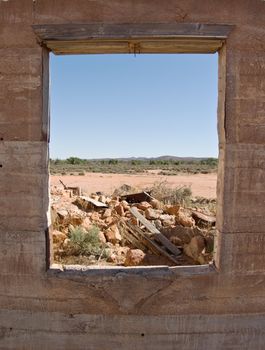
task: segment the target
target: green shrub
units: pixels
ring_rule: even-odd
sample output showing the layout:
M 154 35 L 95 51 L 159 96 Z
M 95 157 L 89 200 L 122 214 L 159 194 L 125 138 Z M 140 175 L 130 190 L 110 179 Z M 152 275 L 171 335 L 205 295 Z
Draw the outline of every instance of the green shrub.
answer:
M 96 257 L 107 257 L 106 250 L 105 251 L 106 246 L 100 241 L 99 236 L 99 229 L 97 226 L 93 226 L 91 229 L 87 230 L 79 226 L 75 227 L 71 226 L 69 228 L 69 238 L 70 240 L 67 249 L 67 255 L 84 255 L 86 256 L 93 255 Z

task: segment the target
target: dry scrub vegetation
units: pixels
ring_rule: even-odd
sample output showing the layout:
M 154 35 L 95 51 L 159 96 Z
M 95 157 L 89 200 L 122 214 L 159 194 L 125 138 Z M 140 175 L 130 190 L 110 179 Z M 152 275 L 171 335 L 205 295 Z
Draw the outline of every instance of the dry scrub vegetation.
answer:
M 82 159 L 75 157 L 71 157 L 65 160 L 58 159 L 50 160 L 50 170 L 51 174 L 55 174 L 64 175 L 68 174 L 79 175 L 85 175 L 85 172 L 130 174 L 146 172 L 147 171 L 160 169 L 158 175 L 164 175 L 168 176 L 175 175 L 182 173 L 198 174 L 200 173 L 204 174 L 214 172 L 216 172 L 218 160 L 214 158 L 190 158 L 165 157 L 145 159 L 108 159 L 94 160 Z

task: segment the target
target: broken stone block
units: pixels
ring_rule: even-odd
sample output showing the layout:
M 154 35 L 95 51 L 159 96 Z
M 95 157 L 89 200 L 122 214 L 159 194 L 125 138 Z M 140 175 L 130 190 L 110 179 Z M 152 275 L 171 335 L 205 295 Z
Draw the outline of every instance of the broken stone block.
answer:
M 145 257 L 145 253 L 142 250 L 138 249 L 131 249 L 127 252 L 124 264 L 124 266 L 138 266 L 142 264 Z
M 63 247 L 64 249 L 67 248 L 70 242 L 70 239 L 68 238 L 66 238 L 63 243 Z
M 114 207 L 116 208 L 114 208 L 118 215 L 123 216 L 124 216 L 124 209 L 122 205 L 120 204 L 119 204 Z
M 122 239 L 122 238 L 119 231 L 118 227 L 115 223 L 114 225 L 111 225 L 105 232 L 105 236 L 108 242 L 111 242 L 113 244 L 119 243 Z
M 118 260 L 118 259 L 117 255 L 113 252 L 114 253 L 110 253 L 107 259 L 107 261 L 113 263 L 117 264 Z
M 133 217 L 131 217 L 128 221 L 130 224 L 138 226 L 139 224 L 139 220 L 137 218 Z
M 145 210 L 145 217 L 150 220 L 154 220 L 159 218 L 160 216 L 160 212 L 158 212 L 154 209 L 151 207 L 149 207 L 149 208 Z
M 150 205 L 151 205 L 153 209 L 158 209 L 163 210 L 164 204 L 158 200 L 157 199 L 153 199 L 150 201 Z
M 143 201 L 145 202 L 142 202 L 138 204 L 137 203 L 137 208 L 144 211 L 149 208 L 151 208 L 151 204 L 147 202 Z
M 106 238 L 103 232 L 101 231 L 99 231 L 98 236 L 99 239 L 101 243 L 106 243 Z
M 192 237 L 196 236 L 197 235 L 201 235 L 201 230 L 196 227 L 192 228 L 188 227 L 184 227 L 180 225 L 176 225 L 178 226 L 170 227 L 165 227 L 160 230 L 161 233 L 171 240 L 172 237 L 177 237 L 181 240 L 182 244 L 187 244 L 191 241 Z
M 109 208 L 105 210 L 102 215 L 102 218 L 105 219 L 109 217 L 111 217 L 112 213 L 111 208 L 110 210 Z
M 181 247 L 183 244 L 182 240 L 178 237 L 176 236 L 172 236 L 170 239 L 171 242 L 175 245 Z
M 112 199 L 109 203 L 108 202 L 109 207 L 114 208 L 115 206 L 119 205 L 119 201 L 117 200 Z
M 68 211 L 65 209 L 61 209 L 57 210 L 57 213 L 59 217 L 63 220 L 68 216 Z
M 200 263 L 202 263 L 203 259 L 203 256 L 201 256 L 202 251 L 205 249 L 205 241 L 203 237 L 199 235 L 198 236 L 194 236 L 191 240 L 189 244 L 184 245 L 184 253 L 196 261 Z
M 165 213 L 172 215 L 178 216 L 177 215 L 179 214 L 180 206 L 181 205 L 176 205 L 170 206 L 172 205 L 166 205 L 164 208 Z
M 130 206 L 127 201 L 123 200 L 119 203 L 124 207 L 122 208 L 126 211 L 130 209 Z
M 180 225 L 184 226 L 185 227 L 194 227 L 195 225 L 195 221 L 189 214 L 185 212 L 180 210 L 178 213 L 178 215 L 176 217 L 176 222 Z
M 84 229 L 88 230 L 90 229 L 92 225 L 91 221 L 89 217 L 86 217 L 83 221 L 81 225 Z
M 109 216 L 111 217 L 107 217 L 105 220 L 105 222 L 108 226 L 109 225 L 113 224 L 114 220 L 112 216 Z
M 163 214 L 159 216 L 159 218 L 161 221 L 163 226 L 171 226 L 175 224 L 175 216 L 167 214 Z
M 98 212 L 92 212 L 92 213 L 91 217 L 90 217 L 92 221 L 99 221 L 100 217 Z
M 63 243 L 66 238 L 67 240 L 67 235 L 65 233 L 55 230 L 52 232 L 53 242 L 55 243 L 59 243 L 59 244 Z

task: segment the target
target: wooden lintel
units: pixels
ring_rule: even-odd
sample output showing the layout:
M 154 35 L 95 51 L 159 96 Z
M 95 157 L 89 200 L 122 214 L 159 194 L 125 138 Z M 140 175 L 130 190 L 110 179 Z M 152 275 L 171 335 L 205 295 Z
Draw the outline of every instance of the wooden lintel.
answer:
M 107 53 L 212 53 L 218 51 L 233 28 L 231 25 L 213 24 L 180 23 L 174 24 L 156 24 L 61 24 L 33 25 L 33 29 L 40 43 L 46 46 L 53 52 L 57 54 Z M 135 50 L 131 49 L 135 46 Z

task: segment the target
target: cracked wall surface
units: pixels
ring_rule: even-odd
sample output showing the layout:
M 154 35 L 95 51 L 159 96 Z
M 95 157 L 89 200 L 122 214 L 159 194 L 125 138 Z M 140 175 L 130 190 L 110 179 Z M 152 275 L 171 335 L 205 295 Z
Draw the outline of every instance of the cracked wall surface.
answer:
M 111 0 L 1 0 L 0 5 L 0 132 L 0 208 L 0 349 L 76 349 L 150 349 L 154 350 L 197 349 L 264 349 L 265 331 L 265 160 L 265 2 L 260 0 Z M 47 269 L 48 151 L 49 128 L 48 113 L 48 51 L 39 45 L 32 28 L 32 24 L 63 24 L 67 23 L 192 23 L 233 24 L 234 28 L 220 54 L 220 67 L 225 67 L 225 76 L 219 76 L 219 95 L 226 97 L 219 102 L 219 120 L 220 162 L 218 184 L 218 253 L 216 257 L 216 267 L 198 269 L 192 273 L 184 268 L 143 270 L 83 271 Z

